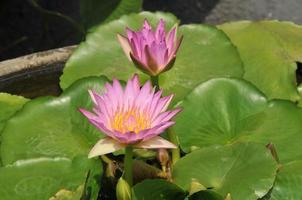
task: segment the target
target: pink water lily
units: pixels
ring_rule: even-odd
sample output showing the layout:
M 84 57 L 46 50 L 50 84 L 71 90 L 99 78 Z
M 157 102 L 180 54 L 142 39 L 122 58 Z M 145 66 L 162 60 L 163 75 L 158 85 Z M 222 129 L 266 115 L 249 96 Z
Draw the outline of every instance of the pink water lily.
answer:
M 141 88 L 140 85 L 138 75 L 134 75 L 132 79 L 129 79 L 124 89 L 118 80 L 114 79 L 112 84 L 106 83 L 105 86 L 106 91 L 102 94 L 99 94 L 94 91 L 89 91 L 92 100 L 94 104 L 93 112 L 90 112 L 84 109 L 79 109 L 88 119 L 92 124 L 104 133 L 106 137 L 98 141 L 89 154 L 89 158 L 113 152 L 129 145 L 132 145 L 133 147 L 150 149 L 157 148 L 176 148 L 176 146 L 170 142 L 158 136 L 160 134 L 166 129 L 176 123 L 171 119 L 182 110 L 179 108 L 172 110 L 166 111 L 173 97 L 173 95 L 162 97 L 162 90 L 155 92 L 149 80 Z
M 144 72 L 152 76 L 156 76 L 162 72 L 169 70 L 173 65 L 176 58 L 176 54 L 182 40 L 182 35 L 179 40 L 176 37 L 177 32 L 176 30 L 176 26 L 170 30 L 168 34 L 166 34 L 165 29 L 165 23 L 162 18 L 159 22 L 155 31 L 153 31 L 151 26 L 146 19 L 141 30 L 136 32 L 128 28 L 126 28 L 127 37 L 118 34 L 118 39 L 124 51 L 130 60 L 130 58 L 134 62 L 136 66 Z

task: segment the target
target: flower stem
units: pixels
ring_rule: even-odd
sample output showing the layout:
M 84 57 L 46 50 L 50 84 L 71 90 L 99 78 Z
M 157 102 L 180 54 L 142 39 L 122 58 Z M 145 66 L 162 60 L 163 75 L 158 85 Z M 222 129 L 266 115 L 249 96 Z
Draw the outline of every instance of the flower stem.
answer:
M 172 149 L 172 167 L 180 158 L 180 152 L 178 140 L 175 132 L 170 128 L 167 131 L 169 139 L 169 140 L 177 146 L 179 147 L 176 149 Z M 156 91 L 158 91 L 160 89 L 159 84 L 159 76 L 150 76 L 151 81 L 153 86 L 154 86 Z
M 132 187 L 133 183 L 132 167 L 133 161 L 133 147 L 131 146 L 127 146 L 125 149 L 124 167 L 124 178 L 130 187 Z
M 167 131 L 169 139 L 169 140 L 177 146 L 179 147 L 175 149 L 172 149 L 172 165 L 174 165 L 180 158 L 180 151 L 177 137 L 175 132 L 174 132 L 170 127 Z
M 153 86 L 155 87 L 155 91 L 158 91 L 160 89 L 159 84 L 159 76 L 150 76 L 151 81 Z

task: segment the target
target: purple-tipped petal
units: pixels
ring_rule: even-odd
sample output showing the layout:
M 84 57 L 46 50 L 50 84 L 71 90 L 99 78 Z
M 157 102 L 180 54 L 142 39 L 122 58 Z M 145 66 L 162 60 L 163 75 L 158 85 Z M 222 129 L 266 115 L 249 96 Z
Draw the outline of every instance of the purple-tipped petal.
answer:
M 106 82 L 105 87 L 106 91 L 101 94 L 99 94 L 91 90 L 89 93 L 94 103 L 93 112 L 90 112 L 84 109 L 80 109 L 84 116 L 86 116 L 91 124 L 92 124 L 102 132 L 112 139 L 110 140 L 107 137 L 107 141 L 115 141 L 115 143 L 122 144 L 118 148 L 125 145 L 150 144 L 145 142 L 164 132 L 164 131 L 175 123 L 171 119 L 181 110 L 178 108 L 171 111 L 166 111 L 167 108 L 172 99 L 173 95 L 162 97 L 161 98 L 162 90 L 155 92 L 150 81 L 147 81 L 141 88 L 140 85 L 138 75 L 134 75 L 126 84 L 125 88 L 123 88 L 118 80 L 114 78 L 112 84 Z M 109 146 L 107 150 L 102 150 L 98 149 L 97 153 L 91 154 L 92 155 L 99 155 L 108 152 L 114 151 L 115 148 Z M 105 141 L 102 141 L 98 147 L 102 146 Z
M 167 46 L 169 53 L 170 56 L 173 51 L 174 54 L 174 48 L 175 44 L 176 40 L 175 42 L 176 36 L 176 27 L 172 28 L 168 34 L 167 42 Z
M 162 123 L 159 125 L 157 125 L 157 126 L 150 129 L 144 134 L 144 138 L 143 139 L 144 141 L 156 136 L 162 133 L 168 128 L 174 125 L 175 123 L 174 121 L 170 121 L 168 122 Z
M 154 32 L 152 28 L 148 21 L 145 18 L 142 29 L 136 32 L 126 27 L 126 33 L 128 40 L 122 36 L 118 36 L 118 40 L 119 40 L 128 58 L 129 56 L 134 63 L 136 67 L 151 76 L 155 76 L 170 69 L 173 65 L 175 60 L 176 54 L 182 39 L 182 37 L 176 41 L 177 26 L 173 27 L 166 35 L 165 26 L 165 21 L 161 18 Z
M 166 111 L 166 110 L 168 107 L 171 101 L 174 96 L 172 93 L 171 95 L 161 98 L 154 109 L 152 115 L 152 119 L 153 121 L 156 117 L 157 116 L 161 113 L 165 111 Z
M 175 56 L 176 55 L 179 48 L 182 42 L 183 38 L 183 36 L 181 36 L 177 41 L 175 47 L 175 48 L 172 55 L 170 56 Z
M 152 30 L 152 28 L 147 19 L 144 19 L 143 28 L 147 30 Z
M 165 40 L 165 23 L 163 19 L 160 19 L 159 23 L 158 24 L 155 32 L 155 36 L 157 40 L 157 41 L 161 41 Z
M 114 152 L 123 148 L 127 145 L 123 144 L 122 144 L 115 140 L 111 138 L 107 137 L 106 138 L 99 140 L 94 146 L 91 150 L 88 155 L 88 158 L 91 158 L 102 155 Z
M 167 149 L 174 149 L 178 147 L 174 144 L 158 136 L 157 136 L 145 141 L 143 141 L 139 143 L 134 145 L 134 147 L 138 148 L 151 149 L 156 149 L 160 148 Z
M 181 108 L 177 108 L 177 109 L 171 111 L 167 111 L 158 115 L 154 120 L 152 123 L 153 126 L 160 123 L 165 122 L 170 120 L 182 110 Z

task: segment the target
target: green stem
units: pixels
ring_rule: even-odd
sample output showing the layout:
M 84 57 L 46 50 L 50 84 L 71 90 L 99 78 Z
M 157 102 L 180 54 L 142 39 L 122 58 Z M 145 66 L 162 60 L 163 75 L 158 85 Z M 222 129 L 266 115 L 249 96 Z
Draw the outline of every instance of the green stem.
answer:
M 169 129 L 167 130 L 168 134 L 169 140 L 173 143 L 178 147 L 180 147 L 179 146 L 176 134 L 172 129 Z M 180 150 L 179 148 L 175 149 L 172 149 L 172 167 L 180 158 Z M 158 91 L 160 89 L 159 84 L 159 76 L 150 76 L 151 81 L 153 86 L 154 86 L 156 91 Z
M 159 76 L 150 76 L 151 81 L 153 86 L 154 86 L 156 91 L 158 91 L 160 89 L 159 84 Z
M 170 141 L 178 147 L 179 148 L 173 149 L 172 150 L 172 165 L 174 165 L 180 158 L 180 151 L 177 137 L 175 132 L 170 128 L 167 130 L 168 136 Z
M 125 149 L 124 167 L 124 178 L 126 182 L 127 182 L 130 187 L 132 187 L 133 183 L 132 167 L 133 161 L 133 147 L 131 146 L 127 146 Z
M 107 164 L 109 164 L 113 161 L 105 155 L 101 155 L 101 159 Z

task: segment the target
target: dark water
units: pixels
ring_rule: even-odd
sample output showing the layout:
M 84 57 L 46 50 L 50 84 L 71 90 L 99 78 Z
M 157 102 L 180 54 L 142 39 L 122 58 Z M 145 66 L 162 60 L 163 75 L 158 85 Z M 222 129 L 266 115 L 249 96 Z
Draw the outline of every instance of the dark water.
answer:
M 12 94 L 20 95 L 29 98 L 35 98 L 40 96 L 49 95 L 53 95 L 58 96 L 61 92 L 59 85 L 59 77 L 61 76 L 64 63 L 58 63 L 54 65 L 44 66 L 39 68 L 28 70 L 18 72 L 13 74 L 9 74 L 8 76 L 4 76 L 0 77 L 0 92 L 6 92 Z

